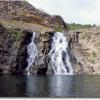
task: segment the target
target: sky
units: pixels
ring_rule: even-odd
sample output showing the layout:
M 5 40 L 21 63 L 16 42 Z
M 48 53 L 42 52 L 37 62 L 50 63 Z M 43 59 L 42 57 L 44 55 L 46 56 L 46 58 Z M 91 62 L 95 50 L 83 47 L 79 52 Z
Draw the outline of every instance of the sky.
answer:
M 62 16 L 64 20 L 68 23 L 74 23 L 72 22 L 83 24 L 95 24 L 100 25 L 100 0 L 26 0 L 30 3 L 37 8 L 42 10 L 52 15 L 58 15 Z

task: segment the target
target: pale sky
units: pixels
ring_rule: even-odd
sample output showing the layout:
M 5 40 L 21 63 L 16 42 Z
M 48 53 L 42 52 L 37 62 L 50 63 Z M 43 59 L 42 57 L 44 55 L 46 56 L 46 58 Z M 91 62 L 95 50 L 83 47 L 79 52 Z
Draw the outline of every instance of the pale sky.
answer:
M 28 1 L 34 6 L 37 8 L 42 10 L 52 15 L 56 15 L 54 14 L 62 16 L 67 23 L 76 22 L 74 23 L 89 24 L 95 24 L 100 25 L 100 0 L 26 0 Z

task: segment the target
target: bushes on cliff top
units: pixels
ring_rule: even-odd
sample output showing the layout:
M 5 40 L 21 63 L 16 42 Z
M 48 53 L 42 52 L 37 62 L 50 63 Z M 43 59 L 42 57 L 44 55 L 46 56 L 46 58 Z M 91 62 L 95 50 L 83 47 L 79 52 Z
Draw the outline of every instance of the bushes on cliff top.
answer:
M 82 24 L 70 23 L 71 24 L 68 23 L 67 25 L 70 30 L 76 30 L 89 28 L 90 28 L 95 26 L 89 24 L 83 25 Z

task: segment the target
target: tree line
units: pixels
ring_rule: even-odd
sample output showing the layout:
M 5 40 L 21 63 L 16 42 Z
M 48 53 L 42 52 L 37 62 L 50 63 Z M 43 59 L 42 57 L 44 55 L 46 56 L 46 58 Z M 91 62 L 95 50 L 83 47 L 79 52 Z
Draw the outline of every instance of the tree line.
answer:
M 92 24 L 85 24 L 85 25 L 73 23 L 67 23 L 68 28 L 71 30 L 73 30 L 84 29 L 89 28 L 96 27 L 96 24 L 90 25 Z

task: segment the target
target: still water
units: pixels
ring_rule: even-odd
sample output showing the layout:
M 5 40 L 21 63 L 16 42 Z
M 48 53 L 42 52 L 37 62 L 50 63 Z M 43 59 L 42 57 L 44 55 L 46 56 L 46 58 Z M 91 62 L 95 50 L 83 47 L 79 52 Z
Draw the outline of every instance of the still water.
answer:
M 0 97 L 100 97 L 100 76 L 52 76 L 54 75 L 48 76 L 35 76 L 29 75 L 31 76 L 0 76 Z

